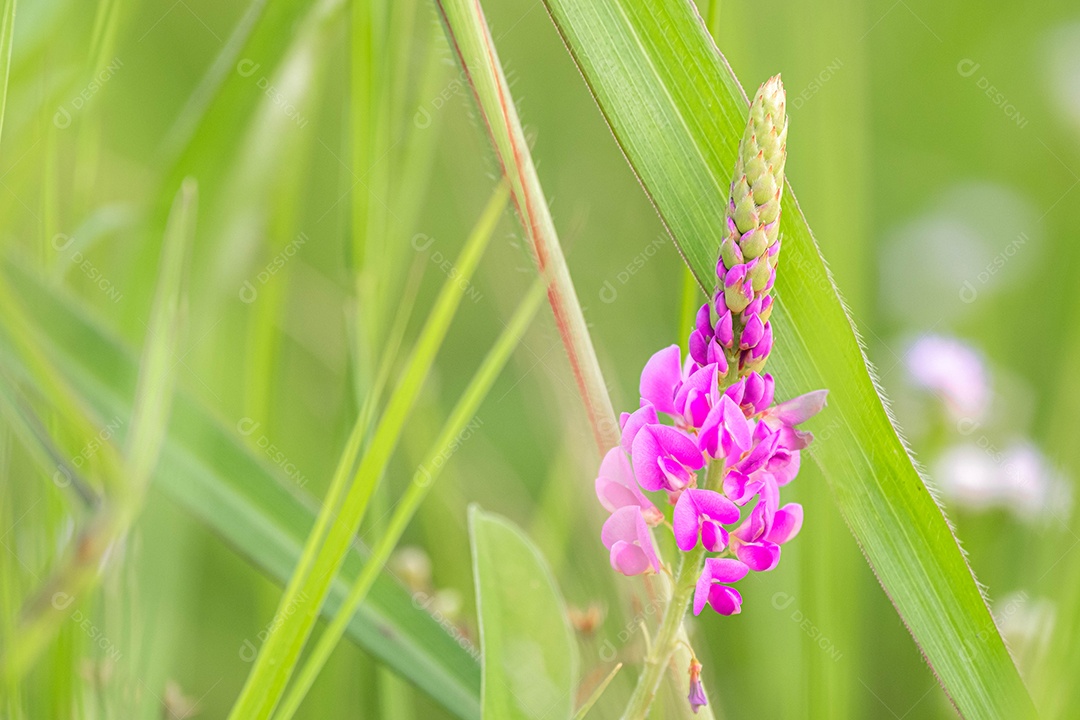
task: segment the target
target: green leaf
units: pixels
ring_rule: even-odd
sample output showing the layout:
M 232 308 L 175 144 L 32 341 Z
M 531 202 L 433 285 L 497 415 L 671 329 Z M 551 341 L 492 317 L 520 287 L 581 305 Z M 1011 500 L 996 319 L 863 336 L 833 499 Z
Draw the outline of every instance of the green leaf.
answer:
M 568 623 L 565 605 L 546 562 L 529 538 L 509 520 L 484 512 L 474 505 L 470 508 L 469 519 L 483 661 L 482 717 L 494 720 L 545 720 L 571 717 L 578 662 L 577 648 Z
M 240 430 L 220 420 L 186 393 L 176 392 L 170 427 L 153 485 L 221 536 L 225 541 L 275 581 L 284 583 L 291 574 L 316 516 L 317 501 L 286 481 L 241 442 Z M 390 577 L 383 573 L 374 583 L 366 602 L 350 620 L 348 637 L 424 691 L 459 718 L 479 718 L 480 673 L 475 659 Z M 138 367 L 133 352 L 61 290 L 47 286 L 23 268 L 8 264 L 4 280 L 22 300 L 35 326 L 44 330 L 48 353 L 72 385 L 81 389 L 86 402 L 102 417 L 130 416 Z M 332 617 L 364 564 L 366 554 L 354 544 L 321 612 L 324 617 Z M 4 363 L 19 370 L 10 346 L 0 345 Z M 258 646 L 239 646 L 238 657 L 250 663 Z
M 773 318 L 776 341 L 770 367 L 777 378 L 779 398 L 819 387 L 830 389 L 830 406 L 816 422 L 830 431 L 813 446 L 812 455 L 827 478 L 841 512 L 886 591 L 955 705 L 966 718 L 1023 717 L 1033 714 L 1032 704 L 948 523 L 924 483 L 889 418 L 857 338 L 792 192 L 784 196 L 781 230 L 784 246 L 775 293 L 777 305 Z M 546 6 L 621 147 L 666 226 L 703 287 L 712 289 L 730 176 L 747 109 L 746 96 L 691 5 L 680 0 L 545 0 Z M 789 163 L 799 163 L 799 144 L 809 142 L 793 123 L 789 137 Z

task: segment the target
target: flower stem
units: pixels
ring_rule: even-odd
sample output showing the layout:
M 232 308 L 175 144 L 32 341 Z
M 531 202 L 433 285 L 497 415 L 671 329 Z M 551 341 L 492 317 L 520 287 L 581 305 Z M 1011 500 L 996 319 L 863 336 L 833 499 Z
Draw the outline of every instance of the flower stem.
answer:
M 678 634 L 694 591 L 697 579 L 700 574 L 706 554 L 704 548 L 699 545 L 692 551 L 684 554 L 662 622 L 632 696 L 623 715 L 623 720 L 644 720 L 655 697 L 667 665 L 679 644 Z
M 645 665 L 621 720 L 644 720 L 655 697 L 665 668 L 681 643 L 685 642 L 680 636 L 680 629 L 704 563 L 706 552 L 703 546 L 699 544 L 690 552 L 681 554 L 682 558 L 677 576 L 673 580 L 669 600 L 657 635 L 650 648 L 645 661 Z M 723 461 L 712 461 L 706 468 L 704 487 L 717 490 L 722 482 L 724 470 Z

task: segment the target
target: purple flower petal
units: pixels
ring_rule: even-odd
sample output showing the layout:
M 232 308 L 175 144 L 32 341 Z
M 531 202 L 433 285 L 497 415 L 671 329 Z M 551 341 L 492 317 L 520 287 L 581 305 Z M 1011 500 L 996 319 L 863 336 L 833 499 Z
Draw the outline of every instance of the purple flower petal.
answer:
M 729 470 L 725 476 L 723 483 L 724 494 L 737 505 L 743 505 L 755 496 L 761 489 L 763 481 L 759 479 L 752 480 L 747 476 L 736 470 Z
M 759 360 L 765 357 L 770 353 L 773 342 L 773 336 L 771 322 L 766 322 L 761 337 L 751 349 L 750 353 L 752 360 Z
M 645 490 L 656 491 L 661 489 L 678 490 L 689 481 L 691 473 L 703 467 L 704 459 L 693 439 L 678 429 L 668 426 L 656 424 L 643 426 L 634 439 L 631 452 L 633 468 L 638 481 Z M 673 474 L 675 482 L 673 487 L 671 481 Z
M 602 542 L 611 552 L 610 560 L 614 569 L 628 575 L 638 574 L 650 568 L 656 572 L 660 572 L 660 564 L 648 526 L 639 508 L 635 506 L 627 506 L 616 510 L 603 525 L 601 533 Z
M 740 613 L 742 600 L 741 594 L 733 588 L 716 584 L 710 588 L 708 599 L 709 605 L 718 613 L 722 615 L 728 616 Z
M 772 374 L 766 373 L 763 377 L 763 387 L 761 396 L 757 403 L 755 403 L 755 410 L 760 413 L 769 407 L 772 403 L 774 399 L 775 384 Z
M 642 371 L 639 388 L 641 397 L 653 405 L 657 411 L 670 414 L 674 413 L 673 400 L 676 388 L 682 379 L 679 345 L 672 345 L 655 353 L 648 361 Z
M 703 574 L 708 576 L 711 581 L 725 583 L 734 583 L 744 578 L 749 573 L 749 568 L 743 563 L 737 560 L 728 558 L 708 558 L 705 562 Z
M 717 366 L 709 364 L 694 372 L 683 382 L 676 395 L 674 403 L 676 413 L 682 416 L 690 427 L 700 427 L 706 419 L 710 408 L 715 402 L 719 393 L 716 380 L 717 374 Z
M 728 542 L 727 532 L 719 525 L 738 522 L 740 514 L 738 508 L 727 498 L 716 492 L 710 490 L 690 488 L 681 494 L 676 504 L 673 515 L 673 528 L 677 545 L 681 551 L 690 551 L 697 545 L 699 534 L 706 549 L 714 552 L 721 552 Z
M 659 423 L 656 410 L 652 405 L 646 404 L 630 415 L 624 414 L 621 420 L 622 430 L 621 447 L 627 454 L 632 452 L 633 441 L 640 429 L 646 425 Z
M 723 375 L 727 373 L 728 369 L 728 360 L 722 348 L 715 338 L 709 341 L 706 358 L 708 363 L 716 364 L 718 374 Z
M 646 555 L 640 547 L 623 541 L 617 541 L 610 549 L 610 563 L 613 569 L 627 576 L 632 576 L 644 573 L 649 567 L 649 561 Z
M 687 490 L 681 494 L 674 508 L 672 523 L 674 536 L 679 549 L 685 552 L 692 550 L 697 543 L 699 531 L 699 520 L 696 506 L 690 495 L 691 490 Z
M 779 433 L 772 433 L 764 439 L 758 440 L 747 456 L 736 464 L 735 469 L 749 476 L 764 467 L 778 446 L 779 438 Z
M 800 454 L 798 450 L 791 450 L 779 445 L 766 465 L 764 470 L 772 475 L 779 486 L 787 485 L 797 475 L 800 465 Z
M 698 448 L 710 458 L 717 458 L 719 450 L 723 408 L 718 403 L 710 411 L 698 432 Z
M 728 531 L 718 524 L 710 520 L 704 520 L 701 524 L 701 541 L 703 546 L 707 551 L 716 553 L 723 552 L 728 546 L 730 537 Z
M 698 363 L 703 365 L 709 362 L 708 355 L 711 336 L 707 336 L 697 329 L 691 332 L 688 341 L 688 347 L 690 356 Z
M 639 506 L 647 520 L 651 517 L 655 518 L 660 513 L 653 504 L 639 489 L 626 456 L 620 446 L 609 450 L 602 461 L 595 485 L 598 498 L 602 506 L 610 512 L 626 506 Z
M 750 448 L 752 440 L 751 428 L 742 411 L 732 399 L 724 395 L 720 402 L 723 414 L 723 425 L 734 445 L 724 449 L 733 451 L 737 450 L 740 454 Z
M 705 566 L 696 584 L 694 599 L 694 614 L 698 616 L 708 602 L 720 614 L 730 615 L 738 613 L 741 606 L 741 595 L 733 589 L 716 583 L 734 583 L 744 578 L 749 571 L 749 567 L 739 560 L 725 558 L 708 558 L 705 562 Z
M 738 264 L 729 269 L 726 273 L 724 279 L 724 284 L 725 288 L 731 287 L 743 282 L 747 274 L 747 264 Z
M 821 411 L 826 403 L 828 390 L 817 390 L 799 396 L 779 404 L 769 410 L 767 415 L 785 425 L 794 426 L 801 424 Z
M 691 707 L 692 711 L 696 714 L 701 707 L 706 706 L 708 702 L 700 679 L 692 679 L 690 683 L 690 688 L 688 696 L 688 701 Z
M 766 541 L 780 545 L 786 543 L 797 535 L 801 528 L 803 520 L 803 507 L 796 503 L 789 503 L 778 509 L 774 515 L 772 527 L 766 537 Z
M 730 348 L 734 342 L 733 322 L 731 310 L 726 310 L 718 321 L 715 330 L 715 334 L 719 343 L 725 347 Z M 723 296 L 721 295 L 718 302 L 723 301 Z
M 756 572 L 763 572 L 771 570 L 778 564 L 780 556 L 780 546 L 770 542 L 754 542 L 750 543 L 736 543 L 736 556 L 751 569 Z
M 709 303 L 705 303 L 699 309 L 696 316 L 695 325 L 696 329 L 705 337 L 711 337 L 713 333 L 713 327 L 711 321 L 711 309 Z
M 762 339 L 765 333 L 765 325 L 756 314 L 748 319 L 740 337 L 740 349 L 745 350 L 755 347 Z

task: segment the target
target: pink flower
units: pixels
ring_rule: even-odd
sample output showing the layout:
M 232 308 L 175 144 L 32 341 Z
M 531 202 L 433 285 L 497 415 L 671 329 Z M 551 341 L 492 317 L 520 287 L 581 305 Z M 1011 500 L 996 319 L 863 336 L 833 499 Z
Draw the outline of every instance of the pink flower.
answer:
M 697 428 L 703 424 L 713 406 L 719 402 L 720 394 L 717 383 L 718 367 L 714 364 L 708 364 L 692 372 L 686 380 L 680 384 L 674 399 L 674 413 L 677 423 L 689 428 Z
M 944 336 L 930 335 L 921 338 L 911 346 L 905 357 L 911 379 L 916 386 L 930 390 L 943 398 L 950 413 L 957 419 L 968 418 L 977 420 L 983 417 L 991 399 L 991 389 L 986 368 L 983 359 L 975 349 L 958 339 Z
M 804 422 L 817 414 L 822 410 L 826 403 L 828 391 L 823 389 L 810 392 L 796 397 L 774 406 L 763 413 L 762 418 L 765 422 L 775 429 L 784 426 L 791 428 Z
M 695 476 L 695 472 L 703 467 L 705 460 L 694 439 L 685 432 L 671 426 L 656 424 L 643 426 L 634 437 L 631 456 L 634 472 L 642 488 L 648 491 L 666 490 L 673 493 L 680 491 L 689 485 Z
M 760 499 L 747 520 L 731 534 L 731 543 L 740 561 L 756 572 L 763 572 L 775 568 L 780 559 L 780 546 L 797 535 L 802 526 L 803 512 L 800 504 L 790 503 L 777 510 L 779 494 L 775 484 L 767 481 L 762 490 Z
M 750 374 L 736 382 L 725 390 L 725 394 L 733 400 L 743 411 L 748 418 L 763 412 L 772 404 L 774 397 L 774 381 L 771 374 L 760 375 L 754 371 Z
M 663 519 L 663 515 L 641 491 L 633 475 L 630 464 L 621 448 L 617 447 L 611 449 L 604 457 L 595 484 L 596 494 L 602 506 L 611 513 L 623 507 L 638 507 L 648 524 L 656 525 Z
M 707 604 L 722 615 L 738 614 L 741 610 L 742 597 L 738 591 L 727 585 L 743 579 L 749 571 L 749 567 L 739 560 L 727 558 L 707 558 L 703 571 L 696 585 L 694 599 L 694 614 L 698 616 Z
M 678 345 L 672 345 L 655 353 L 647 362 L 642 372 L 639 386 L 639 390 L 643 403 L 648 403 L 655 407 L 657 411 L 671 415 L 675 414 L 674 400 L 676 391 L 683 381 L 684 376 L 680 356 L 680 349 Z
M 605 546 L 610 552 L 610 562 L 613 568 L 624 575 L 631 576 L 649 571 L 660 572 L 661 567 L 649 528 L 639 506 L 629 505 L 615 510 L 602 527 L 601 538 Z
M 724 458 L 727 464 L 732 465 L 740 459 L 743 453 L 751 448 L 753 427 L 747 420 L 743 413 L 731 398 L 725 394 L 711 410 L 702 425 L 698 437 L 699 447 L 712 458 Z
M 632 452 L 633 441 L 640 429 L 646 425 L 659 424 L 656 408 L 652 405 L 647 403 L 631 414 L 623 413 L 620 420 L 622 434 L 621 439 L 621 447 L 628 454 Z
M 739 509 L 727 498 L 717 492 L 704 489 L 688 489 L 680 495 L 675 507 L 673 517 L 673 528 L 677 546 L 684 552 L 692 550 L 697 544 L 699 537 L 705 549 L 711 552 L 722 552 L 728 545 L 728 532 L 723 528 L 722 524 L 732 524 L 738 521 L 740 516 Z

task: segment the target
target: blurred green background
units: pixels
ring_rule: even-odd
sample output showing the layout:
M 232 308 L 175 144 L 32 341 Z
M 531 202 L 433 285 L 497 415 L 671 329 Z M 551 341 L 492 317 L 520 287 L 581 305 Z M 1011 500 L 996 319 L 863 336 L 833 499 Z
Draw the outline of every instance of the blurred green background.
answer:
M 441 261 L 453 258 L 493 190 L 498 170 L 432 9 L 426 2 L 234 1 L 20 2 L 0 157 L 0 225 L 6 266 L 27 269 L 135 349 L 144 341 L 166 213 L 182 177 L 199 180 L 200 203 L 178 390 L 194 398 L 295 490 L 321 497 L 413 277 L 420 286 L 405 338 L 412 338 L 445 277 Z M 1070 509 L 1071 476 L 1080 473 L 1075 409 L 1080 401 L 1080 294 L 1075 276 L 1080 242 L 1080 11 L 1073 3 L 726 2 L 719 7 L 713 36 L 746 87 L 782 72 L 790 115 L 788 176 L 918 457 L 929 470 L 1037 702 L 1048 717 L 1071 717 L 1057 681 L 1070 669 L 1068 640 L 1079 618 L 1080 544 Z M 101 591 L 81 605 L 115 653 L 67 622 L 24 682 L 4 688 L 1 717 L 225 717 L 250 668 L 243 649 L 272 618 L 281 590 L 165 493 L 152 491 L 133 533 L 112 558 Z M 611 572 L 598 535 L 603 516 L 591 488 L 598 459 L 557 331 L 546 308 L 480 410 L 478 428 L 458 451 L 409 532 L 395 572 L 439 592 L 440 609 L 475 636 L 465 507 L 474 501 L 527 527 L 551 563 L 570 606 L 602 613 L 598 628 L 582 636 L 582 678 L 591 685 L 610 670 L 612 648 L 632 664 L 642 653 L 625 581 Z M 742 616 L 704 618 L 693 625 L 712 701 L 726 717 L 951 717 L 955 714 L 841 520 L 813 463 L 807 461 L 790 494 L 806 508 L 806 524 L 777 570 L 744 582 Z M 616 145 L 540 2 L 484 1 L 617 410 L 633 409 L 640 367 L 658 346 L 681 340 L 682 263 Z M 506 212 L 361 535 L 376 529 L 535 272 L 513 215 Z M 67 546 L 86 513 L 37 463 L 4 419 L 0 432 L 0 638 L 6 642 L 24 604 Z M 355 646 L 345 641 L 303 705 L 302 717 L 430 718 L 446 713 Z M 973 423 L 949 413 L 939 388 L 916 388 L 908 355 L 912 343 L 928 336 L 958 337 L 982 356 L 991 400 Z M 985 473 L 1016 471 L 1015 449 L 1024 448 L 1026 486 L 1046 489 L 1026 513 L 986 500 Z M 630 665 L 603 697 L 595 717 L 617 717 L 635 674 Z M 360 17 L 376 28 L 366 64 L 349 55 L 350 21 Z M 121 435 L 126 418 L 104 418 L 101 427 Z M 959 447 L 977 450 L 950 464 L 942 460 Z M 261 9 L 248 43 L 236 41 Z M 88 439 L 64 437 L 72 454 Z

